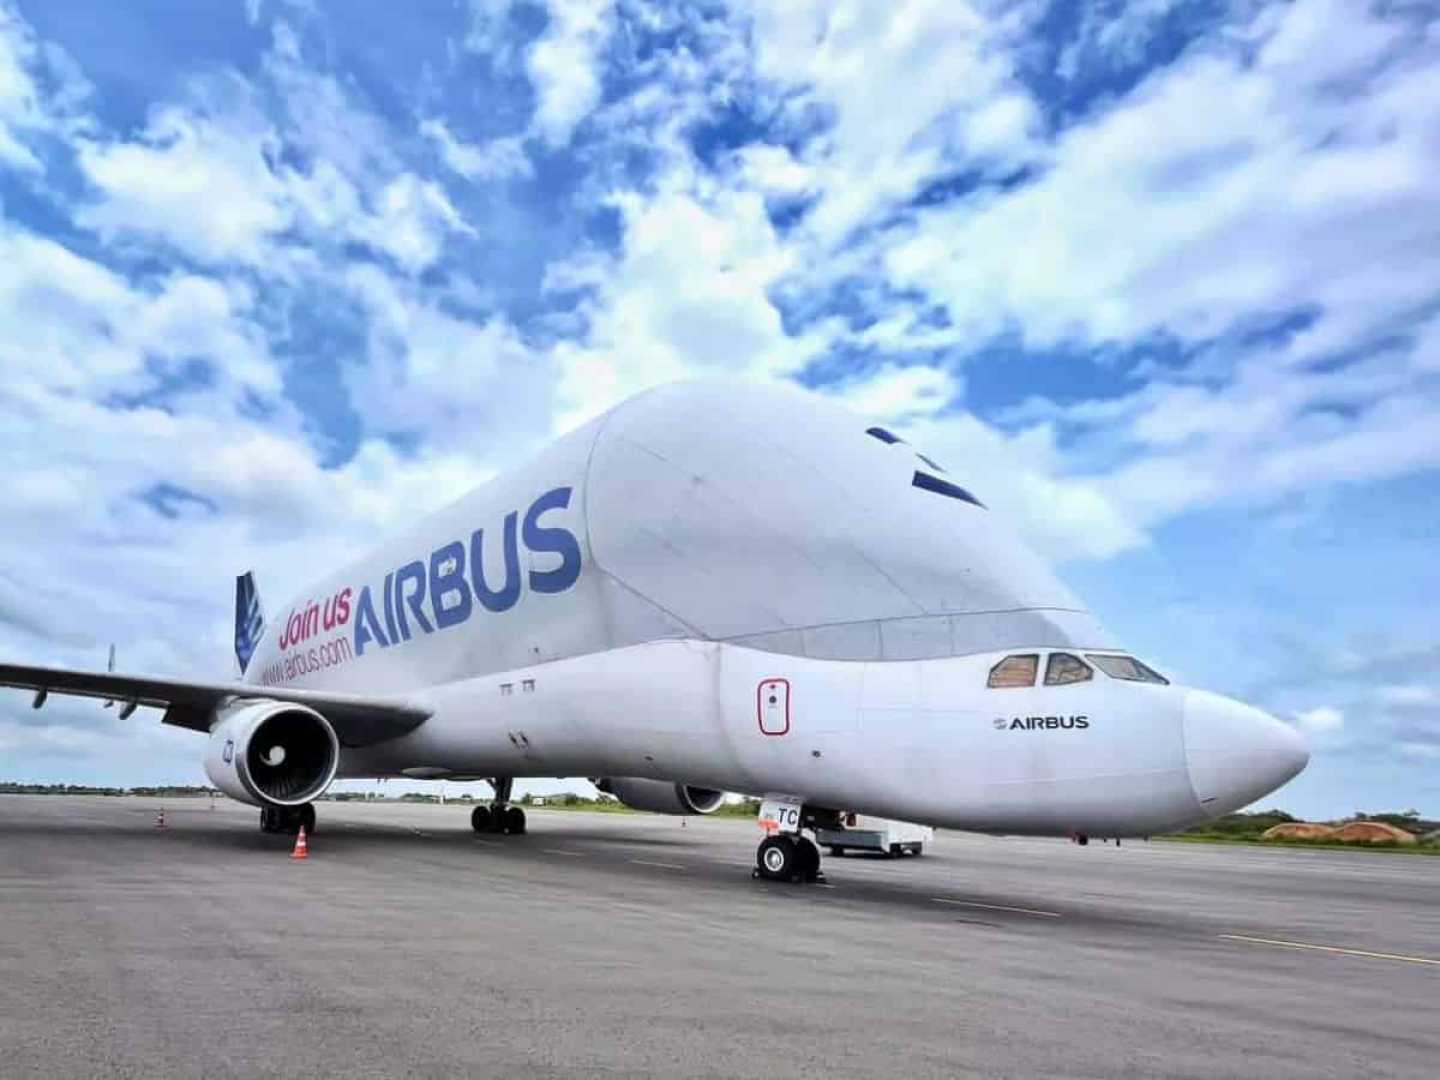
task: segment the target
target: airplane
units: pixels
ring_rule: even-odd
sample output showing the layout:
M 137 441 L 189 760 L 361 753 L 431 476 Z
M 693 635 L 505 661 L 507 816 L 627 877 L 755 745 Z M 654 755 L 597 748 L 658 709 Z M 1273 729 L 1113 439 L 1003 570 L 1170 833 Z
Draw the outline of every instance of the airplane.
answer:
M 837 826 L 842 810 L 981 833 L 1119 838 L 1173 831 L 1237 810 L 1292 779 L 1309 761 L 1305 743 L 1290 726 L 1243 702 L 1173 682 L 1123 648 L 959 475 L 827 398 L 794 386 L 703 379 L 644 391 L 557 440 L 526 465 L 487 483 L 316 583 L 267 624 L 251 574 L 237 578 L 235 645 L 241 680 L 210 682 L 0 663 L 0 685 L 32 690 L 37 709 L 51 692 L 117 700 L 122 718 L 142 706 L 164 710 L 162 721 L 207 734 L 204 769 L 219 791 L 258 808 L 263 831 L 314 830 L 314 802 L 336 778 L 489 779 L 495 798 L 471 813 L 476 831 L 524 833 L 525 812 L 510 800 L 514 778 L 586 776 L 631 807 L 667 814 L 709 814 L 733 791 L 763 798 L 755 875 L 772 880 L 816 881 L 821 859 L 806 830 Z

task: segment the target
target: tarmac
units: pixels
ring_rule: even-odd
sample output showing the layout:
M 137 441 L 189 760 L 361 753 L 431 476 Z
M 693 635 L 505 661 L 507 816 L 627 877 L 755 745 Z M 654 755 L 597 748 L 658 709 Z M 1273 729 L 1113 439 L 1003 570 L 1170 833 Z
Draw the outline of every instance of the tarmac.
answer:
M 257 811 L 221 800 L 166 801 L 166 829 L 155 829 L 156 799 L 0 796 L 0 1077 L 1003 1077 L 1435 1077 L 1440 1069 L 1440 857 L 1132 842 L 1120 846 L 943 833 L 923 858 L 826 857 L 824 887 L 751 880 L 758 826 L 749 821 L 533 810 L 525 837 L 476 836 L 465 805 L 322 803 L 308 861 L 290 860 L 291 839 L 259 833 Z

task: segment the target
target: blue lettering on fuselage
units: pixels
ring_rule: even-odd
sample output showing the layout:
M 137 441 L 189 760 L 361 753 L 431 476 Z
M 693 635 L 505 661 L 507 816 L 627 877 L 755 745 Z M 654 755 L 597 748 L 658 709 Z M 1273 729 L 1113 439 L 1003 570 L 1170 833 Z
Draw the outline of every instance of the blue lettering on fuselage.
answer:
M 369 584 L 360 589 L 354 628 L 354 654 L 361 657 L 369 645 L 385 648 L 465 622 L 478 609 L 498 614 L 516 606 L 524 581 L 533 593 L 550 594 L 565 592 L 575 584 L 581 572 L 581 551 L 576 535 L 567 528 L 540 523 L 546 513 L 568 508 L 572 493 L 571 487 L 559 487 L 540 495 L 522 517 L 517 511 L 506 515 L 497 538 L 495 529 L 476 529 L 465 544 L 459 538 L 386 574 L 381 592 L 382 625 Z M 559 566 L 521 574 L 520 544 L 532 554 L 558 556 Z M 486 539 L 493 545 L 498 540 L 502 549 L 503 573 L 492 582 L 486 578 Z

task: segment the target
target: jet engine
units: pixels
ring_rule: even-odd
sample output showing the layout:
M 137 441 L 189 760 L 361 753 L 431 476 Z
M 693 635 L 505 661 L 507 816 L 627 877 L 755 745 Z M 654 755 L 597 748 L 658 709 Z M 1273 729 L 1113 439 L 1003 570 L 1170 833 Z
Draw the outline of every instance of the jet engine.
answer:
M 288 807 L 306 804 L 322 793 L 334 778 L 339 762 L 339 741 L 331 725 L 321 714 L 306 706 L 272 701 L 249 701 L 218 709 L 203 763 L 207 775 L 217 788 L 234 799 L 257 806 Z
M 611 794 L 631 808 L 669 815 L 710 814 L 723 804 L 724 792 L 683 784 L 642 778 L 622 777 L 593 780 L 599 790 Z

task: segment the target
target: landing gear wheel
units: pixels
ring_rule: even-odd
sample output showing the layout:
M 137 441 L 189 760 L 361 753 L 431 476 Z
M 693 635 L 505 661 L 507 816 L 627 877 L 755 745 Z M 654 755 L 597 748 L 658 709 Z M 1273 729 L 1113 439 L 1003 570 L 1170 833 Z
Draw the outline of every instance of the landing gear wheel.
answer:
M 526 831 L 526 816 L 522 808 L 515 806 L 508 806 L 497 814 L 501 822 L 501 828 L 504 833 L 511 835 L 523 835 Z
M 307 803 L 297 809 L 298 825 L 303 827 L 308 836 L 315 834 L 317 823 L 317 814 L 313 803 Z
M 846 848 L 839 846 L 830 846 L 828 850 L 830 855 L 837 858 L 842 857 L 845 853 Z
M 801 856 L 799 849 L 793 837 L 784 834 L 767 837 L 757 848 L 757 873 L 768 880 L 783 881 L 799 881 Z
M 474 808 L 471 817 L 472 829 L 478 833 L 485 833 L 493 831 L 494 825 L 490 808 L 482 805 Z
M 812 884 L 820 879 L 820 856 L 819 851 L 815 844 L 803 836 L 796 839 L 796 846 L 798 850 L 800 879 Z
M 280 831 L 277 824 L 277 813 L 274 808 L 266 806 L 260 809 L 260 829 L 262 833 L 271 834 Z

